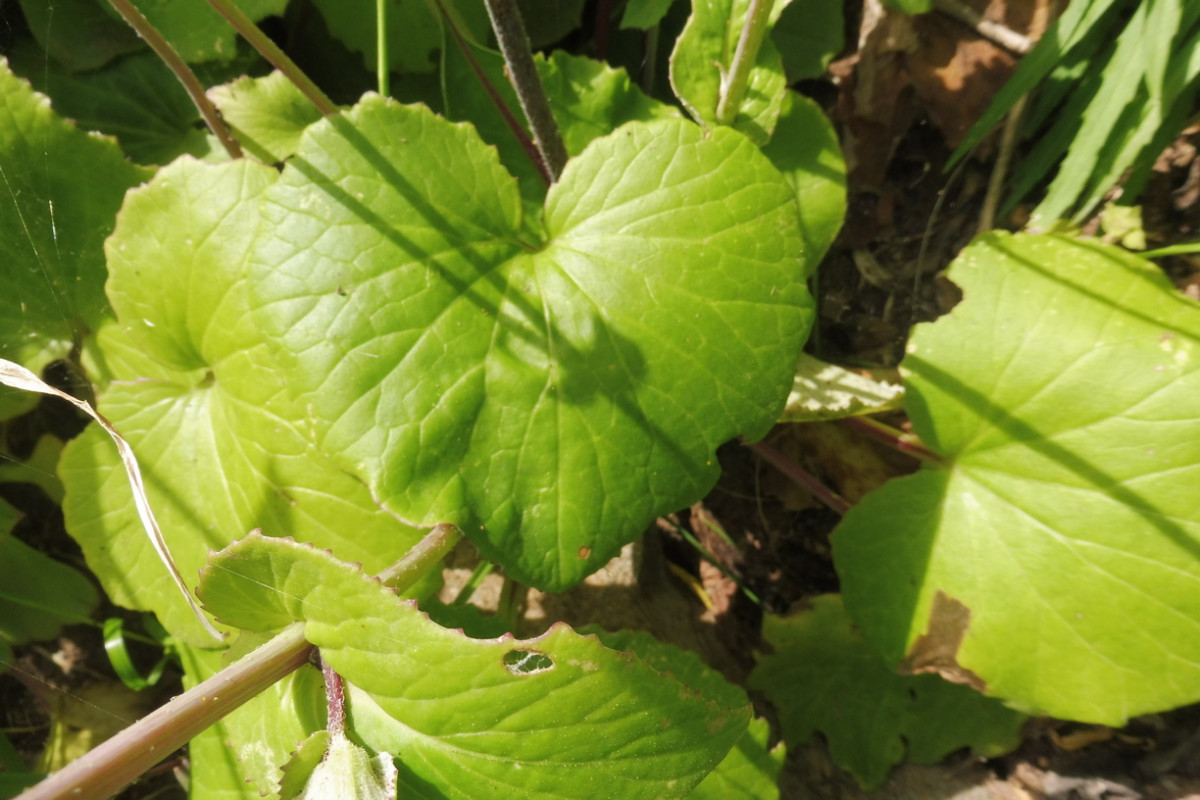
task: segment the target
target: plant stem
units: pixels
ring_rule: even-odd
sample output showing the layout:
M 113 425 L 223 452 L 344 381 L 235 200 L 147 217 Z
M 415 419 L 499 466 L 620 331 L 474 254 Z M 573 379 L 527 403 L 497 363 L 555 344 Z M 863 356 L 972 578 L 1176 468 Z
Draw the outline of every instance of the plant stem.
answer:
M 434 0 L 440 16 L 447 27 L 468 64 L 508 127 L 548 186 L 554 182 L 538 149 L 483 70 L 466 39 L 462 34 L 454 20 L 447 11 L 441 0 Z
M 238 159 L 242 157 L 242 150 L 208 98 L 203 86 L 174 48 L 128 0 L 109 0 L 110 4 L 153 50 L 175 75 L 183 86 L 209 128 L 221 143 L 231 158 Z
M 487 6 L 493 29 L 506 63 L 510 79 L 517 94 L 539 152 L 552 183 L 559 179 L 568 158 L 565 146 L 534 64 L 528 38 L 515 0 L 487 0 Z
M 446 522 L 437 525 L 398 562 L 382 572 L 378 576 L 382 583 L 400 592 L 407 590 L 452 551 L 462 537 L 462 532 L 455 526 Z
M 232 665 L 174 699 L 18 796 L 17 800 L 101 800 L 112 796 L 191 739 L 282 678 L 307 663 L 314 649 L 304 637 L 305 625 L 298 621 Z M 382 582 L 400 591 L 409 588 L 452 550 L 462 535 L 454 525 L 439 524 L 397 563 L 378 575 Z
M 19 795 L 17 800 L 62 800 L 84 798 L 99 800 L 112 796 L 191 739 L 276 682 L 308 662 L 313 647 L 304 639 L 304 624 L 297 622 L 238 661 L 168 703 Z
M 388 0 L 376 0 L 377 20 L 377 84 L 379 94 L 385 97 L 390 96 L 390 61 L 388 51 L 387 26 L 387 6 Z
M 946 467 L 946 460 L 931 450 L 911 434 L 906 434 L 874 419 L 866 417 L 849 417 L 839 420 L 840 424 L 853 429 L 893 449 L 932 465 Z
M 324 116 L 337 112 L 337 107 L 286 54 L 259 29 L 247 15 L 230 0 L 208 0 L 209 4 L 252 46 L 270 63 L 290 80 L 317 108 Z
M 321 663 L 322 674 L 325 686 L 327 705 L 327 731 L 335 736 L 344 735 L 346 714 L 344 685 L 341 677 L 322 657 Z
M 716 115 L 717 122 L 722 125 L 733 125 L 744 99 L 750 73 L 757 60 L 759 50 L 769 28 L 770 16 L 774 0 L 751 0 L 733 59 L 728 71 L 723 77 Z
M 850 503 L 836 493 L 804 469 L 775 449 L 760 442 L 747 444 L 750 449 L 781 471 L 786 476 L 835 512 L 844 515 L 850 508 Z

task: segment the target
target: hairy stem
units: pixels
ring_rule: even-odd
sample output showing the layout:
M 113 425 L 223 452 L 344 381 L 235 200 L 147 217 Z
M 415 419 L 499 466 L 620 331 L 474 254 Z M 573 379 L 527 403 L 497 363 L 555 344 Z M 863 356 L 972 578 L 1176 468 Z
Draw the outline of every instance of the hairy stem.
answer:
M 747 444 L 750 449 L 777 468 L 787 477 L 804 489 L 825 505 L 839 514 L 844 515 L 850 508 L 849 502 L 825 485 L 814 476 L 775 449 L 762 442 Z
M 515 0 L 486 0 L 489 16 L 501 50 L 506 62 L 509 75 L 529 124 L 536 145 L 552 182 L 556 182 L 561 175 L 568 157 L 560 132 L 551 112 L 549 102 L 536 70 L 526 32 Z
M 307 663 L 313 648 L 305 639 L 303 623 L 295 623 L 238 661 L 181 695 L 18 796 L 18 800 L 64 800 L 83 797 L 99 800 L 112 796 L 188 741 L 279 680 Z
M 297 621 L 252 652 L 181 695 L 18 796 L 17 800 L 102 800 L 111 797 L 175 750 L 282 678 L 309 662 L 314 649 L 304 637 L 305 625 Z M 454 525 L 439 524 L 398 562 L 379 575 L 381 581 L 401 592 L 439 564 L 462 536 Z
M 230 0 L 208 0 L 209 4 L 253 47 L 270 63 L 290 80 L 317 108 L 324 116 L 337 112 L 337 107 L 286 54 L 259 29 L 247 15 Z
M 204 88 L 194 74 L 172 46 L 128 0 L 109 0 L 110 4 L 154 51 L 180 81 L 208 127 L 221 143 L 232 159 L 242 158 L 241 148 L 207 96 Z
M 756 62 L 759 50 L 769 28 L 773 0 L 751 0 L 732 62 L 722 81 L 716 116 L 717 122 L 722 125 L 732 125 L 737 116 L 745 96 L 750 73 Z
M 511 131 L 548 186 L 554 182 L 537 147 L 520 123 L 483 70 L 469 44 L 441 0 L 433 0 L 439 14 L 474 74 Z

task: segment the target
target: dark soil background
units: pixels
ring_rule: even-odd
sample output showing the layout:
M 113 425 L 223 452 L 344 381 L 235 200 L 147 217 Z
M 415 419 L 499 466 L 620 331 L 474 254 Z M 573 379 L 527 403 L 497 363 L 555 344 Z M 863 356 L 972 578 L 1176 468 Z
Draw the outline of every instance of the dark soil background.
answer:
M 849 211 L 842 233 L 821 266 L 816 289 L 820 311 L 810 350 L 819 357 L 894 380 L 911 324 L 934 319 L 952 308 L 959 295 L 939 274 L 977 231 L 998 143 L 990 138 L 955 172 L 944 171 L 949 155 L 1017 63 L 1014 54 L 947 16 L 864 15 L 861 1 L 847 0 L 847 48 L 824 79 L 797 87 L 823 104 L 842 136 L 849 170 Z M 529 591 L 520 634 L 538 633 L 554 621 L 647 629 L 663 639 L 697 651 L 731 680 L 744 684 L 759 649 L 762 614 L 802 609 L 809 597 L 839 590 L 828 538 L 839 517 L 738 442 L 719 451 L 724 477 L 704 501 L 659 520 L 639 543 L 583 585 L 559 597 Z M 931 767 L 901 766 L 884 786 L 868 793 L 832 764 L 821 739 L 790 751 L 781 785 L 783 797 L 822 800 L 1161 800 L 1200 797 L 1200 706 L 1134 720 L 1121 730 L 1049 720 L 1032 720 L 1019 751 L 987 762 L 964 752 Z M 117 730 L 179 691 L 178 674 L 169 672 L 157 688 L 135 695 L 115 681 L 96 628 L 80 625 L 66 629 L 59 641 L 17 648 L 17 668 L 0 677 L 0 724 L 25 758 L 37 756 L 52 731 Z M 917 463 L 836 422 L 778 426 L 767 442 L 852 502 L 889 478 L 915 469 Z M 1152 247 L 1194 239 L 1199 221 L 1200 167 L 1195 155 L 1200 132 L 1192 128 L 1163 155 L 1142 201 L 1146 232 Z M 34 487 L 8 484 L 0 494 L 25 514 L 16 536 L 87 572 L 78 548 L 64 532 L 58 508 Z M 79 430 L 79 418 L 50 401 L 2 427 L 6 452 L 25 456 L 43 430 L 68 437 Z M 1051 0 L 980 0 L 967 5 L 1024 35 L 1044 28 Z M 183 798 L 187 756 L 179 754 L 120 796 L 124 798 Z M 1200 300 L 1200 262 L 1175 257 L 1164 266 L 1183 291 Z M 474 563 L 474 552 L 464 545 L 447 571 L 446 597 L 454 597 Z M 494 575 L 474 594 L 477 605 L 495 608 L 501 581 Z M 1020 228 L 1029 208 L 1021 205 L 989 227 Z M 122 615 L 133 630 L 141 630 L 140 616 L 108 606 L 98 616 Z M 147 646 L 133 652 L 145 671 L 158 655 Z M 720 568 L 702 559 L 689 538 L 697 539 L 719 562 Z M 75 379 L 65 371 L 56 380 L 69 387 Z M 902 414 L 885 420 L 903 429 Z M 759 711 L 770 719 L 772 710 L 759 701 Z

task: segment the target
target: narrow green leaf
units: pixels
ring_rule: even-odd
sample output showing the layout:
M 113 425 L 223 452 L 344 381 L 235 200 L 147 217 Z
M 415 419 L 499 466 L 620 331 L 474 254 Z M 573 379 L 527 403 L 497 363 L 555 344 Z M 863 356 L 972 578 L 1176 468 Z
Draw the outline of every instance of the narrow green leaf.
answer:
M 904 676 L 890 669 L 855 628 L 836 594 L 814 598 L 813 609 L 787 617 L 764 616 L 763 636 L 773 651 L 760 657 L 749 686 L 765 693 L 778 711 L 785 740 L 791 745 L 803 744 L 818 730 L 826 736 L 834 762 L 851 773 L 867 788 L 882 784 L 891 768 L 905 759 L 913 763 L 935 763 L 957 749 L 969 746 L 982 755 L 998 755 L 1017 746 L 1025 717 L 965 687 L 931 675 Z
M 738 690 L 727 687 L 713 696 L 707 679 L 696 685 L 658 671 L 632 655 L 619 653 L 560 624 L 534 640 L 474 640 L 439 626 L 361 571 L 309 546 L 253 535 L 216 555 L 202 577 L 201 597 L 224 622 L 253 630 L 270 630 L 298 619 L 305 622 L 306 637 L 320 648 L 324 659 L 356 690 L 350 696 L 352 730 L 373 751 L 394 753 L 401 764 L 401 786 L 426 788 L 402 792 L 408 797 L 476 798 L 494 795 L 539 798 L 593 798 L 597 785 L 616 798 L 683 797 L 718 763 L 746 727 L 750 711 L 744 701 L 731 707 L 723 701 Z
M 747 138 L 725 128 L 705 137 L 696 126 L 677 120 L 625 125 L 573 159 L 546 199 L 546 243 L 522 240 L 521 205 L 512 180 L 471 129 L 448 124 L 425 110 L 370 97 L 345 115 L 313 125 L 278 183 L 267 191 L 264 213 L 270 231 L 256 243 L 254 303 L 301 406 L 311 409 L 318 446 L 366 480 L 380 500 L 413 524 L 455 523 L 514 578 L 550 589 L 568 586 L 606 562 L 656 515 L 700 498 L 716 479 L 715 447 L 739 433 L 761 437 L 779 412 L 813 314 L 794 192 Z
M 858 626 L 889 660 L 953 675 L 1028 711 L 1118 726 L 1134 715 L 1200 700 L 1200 511 L 1193 494 L 1200 477 L 1200 440 L 1193 434 L 1200 414 L 1200 311 L 1151 264 L 1111 247 L 1058 237 L 987 234 L 962 253 L 948 274 L 964 291 L 964 300 L 948 317 L 917 328 L 901 368 L 906 382 L 905 406 L 921 439 L 950 462 L 886 484 L 849 513 L 832 539 L 848 608 Z

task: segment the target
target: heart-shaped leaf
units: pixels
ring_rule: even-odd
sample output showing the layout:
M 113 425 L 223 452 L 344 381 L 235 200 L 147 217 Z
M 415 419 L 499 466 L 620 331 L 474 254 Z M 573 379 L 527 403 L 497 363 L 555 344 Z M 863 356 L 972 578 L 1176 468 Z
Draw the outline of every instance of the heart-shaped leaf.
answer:
M 257 208 L 261 194 L 277 177 L 275 170 L 247 160 L 215 166 L 184 158 L 161 171 L 152 182 L 129 195 L 116 230 L 107 243 L 111 276 L 108 289 L 121 324 L 102 331 L 92 349 L 111 379 L 100 397 L 100 411 L 125 435 L 141 461 L 150 501 L 182 575 L 192 579 L 209 553 L 258 526 L 307 538 L 377 571 L 399 558 L 420 536 L 380 509 L 362 483 L 330 464 L 306 439 L 303 409 L 293 404 L 250 318 L 246 299 L 246 254 L 259 223 Z M 67 446 L 60 467 L 67 493 L 63 509 L 69 530 L 80 542 L 92 568 L 116 603 L 155 611 L 173 635 L 211 646 L 154 556 L 138 522 L 129 489 L 111 443 L 100 430 L 90 430 Z
M 571 162 L 546 199 L 543 241 L 529 241 L 516 185 L 470 128 L 448 124 L 421 107 L 404 107 L 377 97 L 311 127 L 278 182 L 264 195 L 265 232 L 256 244 L 253 302 L 299 402 L 311 412 L 318 446 L 365 479 L 384 504 L 415 524 L 458 523 L 484 554 L 521 581 L 554 589 L 568 586 L 604 563 L 658 514 L 702 497 L 718 476 L 714 448 L 739 433 L 761 437 L 781 409 L 813 314 L 795 196 L 787 182 L 744 136 L 724 128 L 707 135 L 681 119 L 629 124 L 594 142 Z
M 355 690 L 350 695 L 352 732 L 374 751 L 394 753 L 401 764 L 401 796 L 435 798 L 522 797 L 547 799 L 594 797 L 598 785 L 610 796 L 625 798 L 683 797 L 717 764 L 745 729 L 751 715 L 741 692 L 709 675 L 691 683 L 659 672 L 634 655 L 610 649 L 559 624 L 537 639 L 472 639 L 434 624 L 418 609 L 357 569 L 309 546 L 254 534 L 216 554 L 203 576 L 200 592 L 206 607 L 226 623 L 253 630 L 272 630 L 303 619 L 306 638 L 321 649 L 322 656 Z
M 918 434 L 947 464 L 887 483 L 850 512 L 834 536 L 834 553 L 849 610 L 859 627 L 888 658 L 912 671 L 933 671 L 968 682 L 1025 710 L 1117 726 L 1131 716 L 1200 700 L 1200 461 L 1200 358 L 1200 307 L 1178 293 L 1153 265 L 1110 247 L 1053 236 L 987 234 L 963 252 L 948 274 L 964 292 L 964 300 L 948 317 L 917 328 L 901 368 L 906 382 L 905 404 Z

